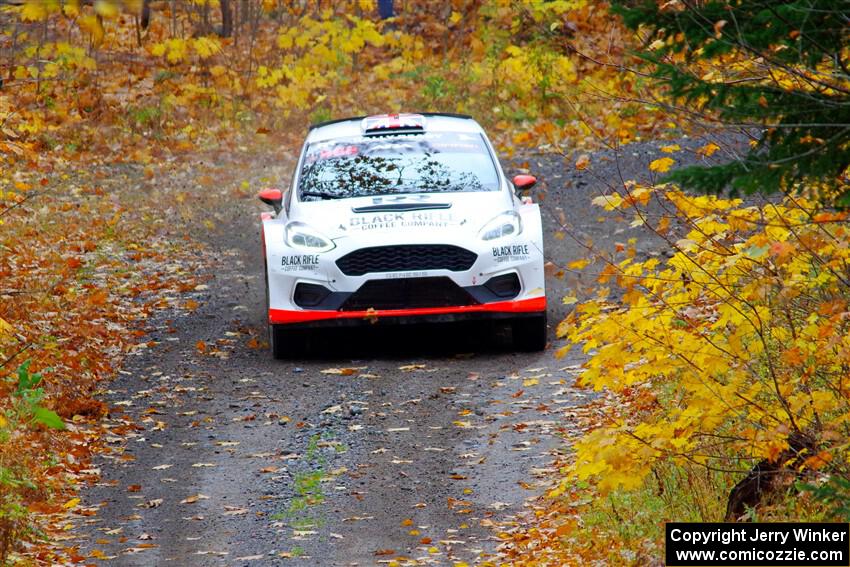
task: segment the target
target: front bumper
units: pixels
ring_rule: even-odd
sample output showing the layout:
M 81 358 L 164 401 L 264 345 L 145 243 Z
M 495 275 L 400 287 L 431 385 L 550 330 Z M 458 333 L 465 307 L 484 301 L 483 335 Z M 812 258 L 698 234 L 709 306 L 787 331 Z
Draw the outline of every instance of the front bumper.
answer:
M 457 321 L 508 318 L 527 316 L 543 313 L 546 309 L 546 297 L 533 298 L 471 305 L 425 308 L 353 311 L 323 310 L 297 310 L 269 309 L 269 324 L 306 324 L 303 326 L 333 326 L 354 325 L 362 323 L 374 323 L 380 320 L 389 323 L 452 322 Z
M 403 242 L 398 242 L 397 235 L 365 233 L 356 237 L 336 240 L 336 249 L 320 254 L 304 254 L 282 244 L 282 236 L 266 234 L 267 250 L 269 305 L 268 322 L 277 325 L 353 325 L 365 322 L 385 321 L 389 323 L 460 320 L 532 316 L 546 311 L 544 264 L 540 230 L 529 230 L 513 239 L 502 239 L 496 243 L 480 241 L 465 234 L 446 232 L 438 241 L 432 232 L 405 232 Z M 347 254 L 368 249 L 407 247 L 423 247 L 429 251 L 443 247 L 460 247 L 472 254 L 465 262 L 455 263 L 456 258 L 447 260 L 448 269 L 433 269 L 442 263 L 444 257 L 423 255 L 423 268 L 412 266 L 398 270 L 393 257 L 367 258 L 370 262 L 378 262 L 380 269 L 373 270 L 360 264 L 346 264 Z M 487 285 L 495 279 L 512 274 L 518 281 L 518 288 L 505 295 Z M 307 304 L 298 297 L 299 286 L 320 289 L 315 303 Z M 391 285 L 391 282 L 410 281 L 410 287 Z

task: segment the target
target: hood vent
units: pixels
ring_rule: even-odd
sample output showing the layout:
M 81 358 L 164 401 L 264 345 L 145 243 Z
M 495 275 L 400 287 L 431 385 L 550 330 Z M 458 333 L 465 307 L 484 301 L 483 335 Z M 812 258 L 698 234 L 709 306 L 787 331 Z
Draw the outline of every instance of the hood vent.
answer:
M 423 203 L 390 203 L 351 208 L 354 213 L 398 212 L 425 210 L 433 210 L 448 209 L 452 207 L 451 203 Z

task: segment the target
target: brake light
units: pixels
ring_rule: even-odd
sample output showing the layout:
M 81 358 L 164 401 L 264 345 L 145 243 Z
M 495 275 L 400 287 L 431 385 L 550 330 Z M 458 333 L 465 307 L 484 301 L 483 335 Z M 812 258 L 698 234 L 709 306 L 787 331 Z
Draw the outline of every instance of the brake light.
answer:
M 368 135 L 381 134 L 391 132 L 395 133 L 400 131 L 409 132 L 422 132 L 425 128 L 425 116 L 418 114 L 387 114 L 385 115 L 377 115 L 364 118 L 361 125 L 364 134 Z

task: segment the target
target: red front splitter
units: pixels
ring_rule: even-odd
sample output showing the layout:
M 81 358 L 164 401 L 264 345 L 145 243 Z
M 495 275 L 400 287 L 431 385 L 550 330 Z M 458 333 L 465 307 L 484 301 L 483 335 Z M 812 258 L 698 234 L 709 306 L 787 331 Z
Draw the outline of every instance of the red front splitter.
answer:
M 372 318 L 424 316 L 446 314 L 501 313 L 522 313 L 545 312 L 546 308 L 546 297 L 528 299 L 451 307 L 420 308 L 385 310 L 355 311 L 305 310 L 291 310 L 269 309 L 269 324 L 288 324 L 339 319 L 367 319 Z

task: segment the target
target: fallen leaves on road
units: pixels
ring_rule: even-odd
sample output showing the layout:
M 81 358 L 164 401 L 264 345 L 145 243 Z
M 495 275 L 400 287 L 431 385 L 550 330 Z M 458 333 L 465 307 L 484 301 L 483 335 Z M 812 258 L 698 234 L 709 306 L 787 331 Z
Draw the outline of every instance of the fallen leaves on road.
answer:
M 206 500 L 210 498 L 205 495 L 199 493 L 188 497 L 180 501 L 180 504 L 192 504 L 197 502 L 200 500 Z
M 368 368 L 364 366 L 362 367 L 333 368 L 321 370 L 321 374 L 332 375 L 350 376 L 359 373 L 359 371 L 367 369 Z

